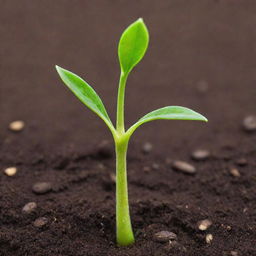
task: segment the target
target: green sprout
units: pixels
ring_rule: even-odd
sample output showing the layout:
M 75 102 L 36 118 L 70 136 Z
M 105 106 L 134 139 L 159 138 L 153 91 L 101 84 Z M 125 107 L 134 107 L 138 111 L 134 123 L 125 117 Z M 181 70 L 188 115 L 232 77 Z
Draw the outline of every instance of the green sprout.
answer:
M 104 121 L 112 133 L 115 145 L 116 159 L 116 234 L 117 244 L 121 246 L 131 245 L 135 241 L 130 218 L 128 197 L 127 174 L 127 154 L 128 144 L 131 136 L 139 126 L 147 122 L 160 119 L 177 120 L 189 120 L 208 121 L 204 116 L 188 108 L 177 106 L 169 106 L 158 109 L 149 113 L 141 118 L 133 125 L 129 129 L 125 130 L 124 117 L 124 105 L 125 89 L 128 76 L 131 71 L 140 61 L 143 57 L 147 49 L 149 41 L 149 36 L 148 31 L 144 23 L 142 18 L 139 18 L 124 31 L 120 39 L 118 49 L 118 53 L 121 70 L 119 83 L 117 104 L 116 127 L 114 127 L 100 98 L 90 85 L 78 76 L 73 73 L 58 66 L 56 66 L 57 71 L 63 81 L 67 86 L 78 98 L 78 99 L 94 112 Z

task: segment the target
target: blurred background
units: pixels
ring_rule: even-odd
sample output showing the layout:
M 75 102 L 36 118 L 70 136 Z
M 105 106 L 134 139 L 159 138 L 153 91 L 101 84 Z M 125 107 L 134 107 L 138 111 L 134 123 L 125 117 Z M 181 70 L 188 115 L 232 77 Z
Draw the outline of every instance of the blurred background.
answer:
M 69 147 L 86 152 L 105 139 L 111 140 L 111 136 L 104 123 L 82 104 L 72 94 L 61 82 L 54 68 L 55 64 L 70 70 L 84 78 L 100 95 L 114 123 L 115 115 L 119 67 L 117 55 L 118 41 L 123 30 L 138 17 L 142 17 L 147 25 L 150 33 L 150 45 L 144 58 L 131 74 L 128 80 L 125 106 L 127 127 L 149 111 L 168 105 L 179 105 L 189 107 L 205 115 L 209 119 L 209 123 L 173 121 L 160 121 L 144 125 L 135 133 L 131 146 L 149 141 L 154 145 L 155 154 L 180 154 L 197 146 L 210 148 L 216 145 L 233 144 L 238 145 L 249 142 L 250 138 L 238 138 L 242 120 L 246 115 L 255 113 L 256 90 L 255 86 L 256 74 L 256 35 L 255 31 L 256 21 L 256 1 L 214 0 L 164 0 L 160 1 L 142 0 L 137 1 L 109 0 L 84 1 L 80 0 L 31 1 L 1 0 L 0 19 L 0 60 L 0 133 L 6 150 L 18 153 L 22 151 L 29 152 L 36 150 L 50 152 L 57 152 Z M 22 136 L 11 135 L 6 138 L 9 123 L 15 120 L 23 120 L 26 125 Z

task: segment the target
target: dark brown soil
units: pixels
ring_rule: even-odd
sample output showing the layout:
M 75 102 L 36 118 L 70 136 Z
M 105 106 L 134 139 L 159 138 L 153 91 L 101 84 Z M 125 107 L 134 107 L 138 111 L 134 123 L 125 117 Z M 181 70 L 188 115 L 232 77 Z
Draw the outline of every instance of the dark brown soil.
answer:
M 169 255 L 204 256 L 228 255 L 249 256 L 256 255 L 256 133 L 246 133 L 241 126 L 244 117 L 250 114 L 256 114 L 255 104 L 256 100 L 256 32 L 256 1 L 213 0 L 133 1 L 70 1 L 66 0 L 44 1 L 1 1 L 0 11 L 0 52 L 1 56 L 0 89 L 0 249 L 0 256 L 155 256 Z M 133 246 L 119 249 L 115 244 L 115 185 L 111 179 L 114 169 L 114 155 L 98 153 L 98 145 L 105 139 L 111 142 L 111 137 L 104 124 L 80 103 L 61 83 L 54 69 L 54 64 L 68 68 L 86 79 L 102 97 L 111 116 L 115 117 L 115 102 L 119 70 L 116 54 L 117 43 L 122 30 L 141 15 L 149 27 L 151 39 L 149 50 L 143 61 L 130 76 L 127 87 L 126 115 L 127 126 L 150 110 L 167 105 L 181 105 L 193 108 L 207 116 L 210 123 L 164 121 L 148 124 L 138 130 L 131 141 L 128 160 L 130 205 L 132 221 L 137 240 Z M 154 242 L 153 235 L 163 229 L 177 234 L 179 246 L 172 247 L 167 243 Z M 198 169 L 196 175 L 186 175 L 171 168 L 170 163 L 174 160 L 188 161 Z M 197 162 L 191 159 L 192 150 L 203 148 L 212 151 L 209 159 Z M 36 182 L 51 182 L 52 190 L 42 195 L 35 194 L 31 189 Z M 23 131 L 15 133 L 8 130 L 9 123 L 15 120 L 24 120 L 26 125 Z M 197 222 L 204 219 L 210 219 L 212 224 L 207 231 L 199 231 Z M 25 214 L 21 209 L 29 202 L 37 202 L 37 208 L 31 214 Z M 15 176 L 9 177 L 4 174 L 4 169 L 15 165 L 19 170 Z M 142 145 L 148 141 L 153 144 L 153 149 L 148 155 L 142 154 Z M 230 174 L 230 168 L 237 168 L 242 176 L 236 178 Z M 237 165 L 241 157 L 248 161 L 245 166 Z M 213 235 L 212 243 L 206 243 L 206 234 Z M 45 225 L 41 226 L 40 217 L 44 217 Z

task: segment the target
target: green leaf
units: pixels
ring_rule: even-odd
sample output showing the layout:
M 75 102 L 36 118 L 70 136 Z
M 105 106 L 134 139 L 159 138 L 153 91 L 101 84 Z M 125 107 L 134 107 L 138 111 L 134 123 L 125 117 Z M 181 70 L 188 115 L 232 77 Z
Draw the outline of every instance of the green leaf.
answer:
M 72 92 L 76 95 L 78 99 L 94 112 L 101 118 L 102 118 L 111 130 L 111 131 L 114 129 L 112 123 L 102 102 L 100 98 L 90 85 L 87 83 L 85 81 L 75 74 L 71 72 L 56 65 L 56 69 L 58 73 L 62 80 Z
M 143 57 L 147 49 L 149 41 L 149 36 L 148 31 L 145 24 L 144 23 L 142 18 L 139 18 L 139 19 L 130 25 L 123 33 L 120 39 L 119 45 L 118 48 L 118 52 L 119 60 L 122 72 L 128 74 L 138 63 Z
M 127 133 L 131 135 L 139 126 L 145 123 L 150 121 L 162 119 L 171 120 L 190 120 L 203 121 L 207 122 L 208 120 L 202 115 L 188 108 L 177 106 L 168 106 L 156 110 L 151 112 L 139 119 L 137 123 L 130 127 Z

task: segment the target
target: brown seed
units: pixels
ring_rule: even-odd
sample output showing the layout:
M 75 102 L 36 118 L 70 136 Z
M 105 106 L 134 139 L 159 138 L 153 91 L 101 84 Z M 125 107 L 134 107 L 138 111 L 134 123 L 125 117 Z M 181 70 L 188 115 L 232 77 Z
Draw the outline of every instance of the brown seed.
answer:
M 183 172 L 185 174 L 189 174 L 191 175 L 196 173 L 196 170 L 194 166 L 186 162 L 182 161 L 174 161 L 172 166 L 175 170 Z
M 143 153 L 147 154 L 151 152 L 153 148 L 153 145 L 151 143 L 147 142 L 143 145 L 142 149 Z
M 9 124 L 9 129 L 16 132 L 23 130 L 23 129 L 25 125 L 24 121 L 18 120 L 16 121 L 14 121 Z
M 211 234 L 207 234 L 205 238 L 206 242 L 206 243 L 210 244 L 211 243 L 213 239 L 213 235 Z
M 169 241 L 172 240 L 177 240 L 177 235 L 175 233 L 167 231 L 161 231 L 154 234 L 154 240 L 158 242 L 164 243 Z
M 33 192 L 37 194 L 44 194 L 50 191 L 51 191 L 52 187 L 51 183 L 49 182 L 37 182 L 39 183 L 35 183 L 32 188 Z
M 192 159 L 199 161 L 205 160 L 209 158 L 210 154 L 211 153 L 207 150 L 201 149 L 197 149 L 199 150 L 194 150 L 196 151 L 192 152 L 191 158 L 192 156 Z
M 7 176 L 14 176 L 17 172 L 17 168 L 15 167 L 9 167 L 5 169 L 4 172 Z
M 245 130 L 249 132 L 256 131 L 256 117 L 255 115 L 251 115 L 246 117 L 245 118 L 243 121 L 243 126 Z
M 239 170 L 235 168 L 231 168 L 230 170 L 230 174 L 235 177 L 240 177 L 241 176 Z
M 35 227 L 40 228 L 44 226 L 48 223 L 48 219 L 45 217 L 40 217 L 36 219 L 33 224 Z
M 34 202 L 30 202 L 25 205 L 24 206 L 22 209 L 23 214 L 24 213 L 28 213 L 28 214 L 34 211 L 35 211 L 36 207 L 37 209 L 37 204 Z
M 198 225 L 198 229 L 202 231 L 204 231 L 208 229 L 212 224 L 212 221 L 208 219 L 204 219 L 204 220 L 199 221 L 197 225 Z

